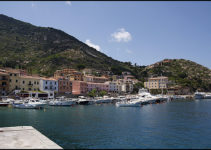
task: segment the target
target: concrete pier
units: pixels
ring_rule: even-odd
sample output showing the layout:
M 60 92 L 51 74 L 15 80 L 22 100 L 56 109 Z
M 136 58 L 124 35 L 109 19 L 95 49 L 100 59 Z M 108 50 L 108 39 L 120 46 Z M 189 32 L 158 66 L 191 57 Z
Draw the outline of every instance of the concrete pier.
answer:
M 49 139 L 34 128 L 31 126 L 18 126 L 14 127 L 8 127 L 0 128 L 0 149 L 62 149 L 62 147 L 61 147 Z

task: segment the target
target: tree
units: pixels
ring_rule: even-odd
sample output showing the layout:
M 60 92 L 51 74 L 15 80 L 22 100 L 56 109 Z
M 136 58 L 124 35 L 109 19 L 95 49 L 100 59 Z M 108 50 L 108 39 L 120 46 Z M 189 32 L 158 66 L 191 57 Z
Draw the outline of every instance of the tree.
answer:
M 137 82 L 139 83 L 134 84 L 133 88 L 133 92 L 131 93 L 138 93 L 139 89 L 145 86 L 143 84 L 142 82 Z
M 81 64 L 78 64 L 77 67 L 79 71 L 80 71 L 80 70 L 85 68 L 85 65 Z
M 102 97 L 107 94 L 107 92 L 103 90 L 104 91 L 101 91 L 99 92 L 99 96 L 103 96 Z
M 97 90 L 96 89 L 92 89 L 92 91 L 88 92 L 88 96 L 92 97 L 96 97 L 97 93 Z

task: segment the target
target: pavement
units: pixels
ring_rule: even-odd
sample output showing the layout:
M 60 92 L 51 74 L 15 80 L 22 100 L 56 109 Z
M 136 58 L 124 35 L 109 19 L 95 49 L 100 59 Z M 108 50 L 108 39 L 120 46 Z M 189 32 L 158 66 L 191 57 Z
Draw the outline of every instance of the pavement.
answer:
M 62 149 L 62 147 L 61 147 L 42 134 L 37 130 L 31 126 L 18 126 L 14 127 L 8 127 L 0 128 L 0 149 Z

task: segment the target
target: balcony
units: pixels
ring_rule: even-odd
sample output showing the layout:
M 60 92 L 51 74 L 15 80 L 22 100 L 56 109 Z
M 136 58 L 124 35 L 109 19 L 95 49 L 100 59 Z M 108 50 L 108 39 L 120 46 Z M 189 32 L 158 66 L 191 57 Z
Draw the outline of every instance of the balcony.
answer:
M 30 83 L 29 82 L 28 86 L 31 87 L 34 85 Z

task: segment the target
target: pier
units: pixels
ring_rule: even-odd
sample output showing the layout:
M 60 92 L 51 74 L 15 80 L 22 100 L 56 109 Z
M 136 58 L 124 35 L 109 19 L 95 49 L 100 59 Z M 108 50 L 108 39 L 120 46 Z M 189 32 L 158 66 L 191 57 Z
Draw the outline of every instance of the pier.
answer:
M 42 134 L 34 128 L 31 126 L 18 126 L 14 127 L 8 127 L 0 128 L 0 149 L 62 149 L 62 147 L 61 147 Z

